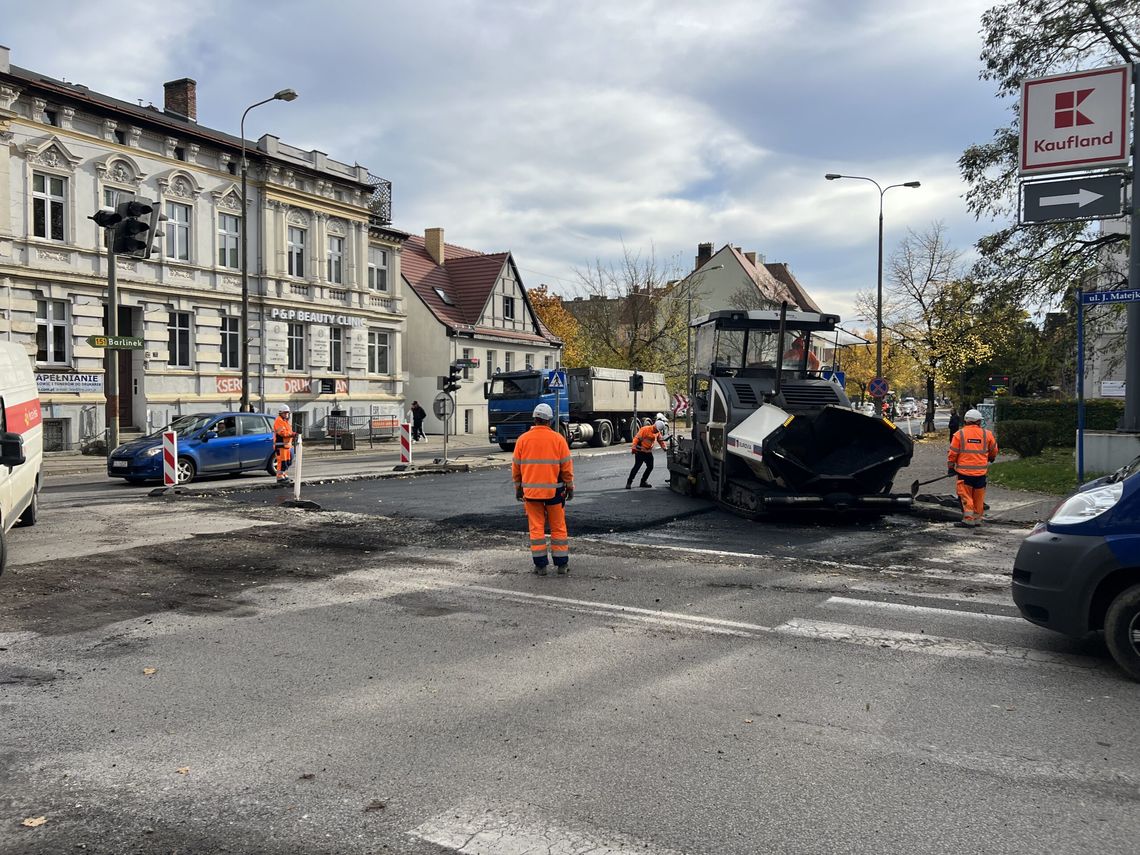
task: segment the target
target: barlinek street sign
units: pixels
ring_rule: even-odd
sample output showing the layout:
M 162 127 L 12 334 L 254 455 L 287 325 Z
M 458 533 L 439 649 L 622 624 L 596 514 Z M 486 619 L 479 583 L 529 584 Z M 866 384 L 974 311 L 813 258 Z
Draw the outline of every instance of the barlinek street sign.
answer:
M 145 340 L 140 337 L 133 337 L 93 335 L 86 338 L 86 342 L 90 347 L 108 349 L 127 350 L 145 349 Z
M 1046 181 L 1024 182 L 1022 188 L 1021 223 L 1102 219 L 1121 216 L 1123 212 L 1123 190 L 1124 176 L 1120 174 L 1112 174 Z
M 1131 70 L 1128 65 L 1057 75 L 1024 81 L 1022 85 L 1021 110 L 1020 172 L 1021 176 L 1062 171 L 1078 171 L 1126 165 L 1128 161 L 1129 97 Z

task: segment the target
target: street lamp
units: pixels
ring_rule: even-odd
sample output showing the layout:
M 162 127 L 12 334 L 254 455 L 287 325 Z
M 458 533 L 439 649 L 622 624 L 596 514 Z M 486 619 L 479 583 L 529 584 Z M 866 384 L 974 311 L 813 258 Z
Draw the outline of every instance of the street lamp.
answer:
M 883 375 L 882 358 L 882 326 L 883 289 L 882 285 L 883 269 L 883 198 L 887 190 L 897 187 L 917 188 L 921 186 L 919 181 L 912 181 L 881 187 L 877 181 L 868 177 L 829 173 L 824 176 L 826 180 L 846 179 L 863 180 L 872 183 L 879 190 L 880 196 L 878 227 L 877 295 L 876 348 L 876 377 L 880 379 Z M 882 417 L 883 397 L 873 396 L 875 403 L 875 417 Z
M 241 312 L 241 359 L 242 381 L 240 410 L 245 412 L 250 410 L 249 347 L 249 294 L 248 271 L 248 218 L 246 141 L 244 131 L 244 120 L 252 109 L 275 100 L 290 102 L 299 97 L 294 89 L 284 89 L 275 93 L 272 97 L 255 103 L 246 108 L 242 115 L 239 127 L 239 134 L 241 138 L 241 158 L 240 165 L 242 212 L 240 220 L 241 224 L 241 291 L 242 295 Z

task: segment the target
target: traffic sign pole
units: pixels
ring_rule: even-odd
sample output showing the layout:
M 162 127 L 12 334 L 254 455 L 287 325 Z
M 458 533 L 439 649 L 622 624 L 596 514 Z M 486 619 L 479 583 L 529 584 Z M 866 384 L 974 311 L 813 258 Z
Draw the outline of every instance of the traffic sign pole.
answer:
M 1120 425 L 1121 429 L 1130 432 L 1140 432 L 1140 302 L 1130 302 L 1126 311 L 1127 328 L 1125 366 L 1125 413 Z M 1140 215 L 1135 211 L 1140 191 L 1140 63 L 1134 63 L 1132 67 L 1134 108 L 1133 113 L 1133 138 L 1132 181 L 1131 197 L 1133 208 L 1130 227 L 1130 257 L 1128 281 L 1131 289 L 1140 289 Z

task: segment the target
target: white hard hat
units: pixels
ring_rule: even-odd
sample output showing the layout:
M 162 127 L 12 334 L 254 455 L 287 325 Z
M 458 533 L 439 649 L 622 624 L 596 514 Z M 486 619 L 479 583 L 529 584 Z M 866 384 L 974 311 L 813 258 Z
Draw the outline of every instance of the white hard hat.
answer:
M 666 417 L 664 413 L 658 412 L 656 415 L 656 421 L 662 422 L 666 421 Z
M 659 433 L 666 433 L 668 425 L 664 419 L 658 418 L 655 424 L 656 428 Z
M 290 407 L 286 404 L 281 404 L 278 409 L 278 413 L 285 412 L 290 412 Z
M 971 422 L 983 422 L 983 415 L 978 409 L 969 409 L 964 415 L 963 420 L 968 423 Z
M 551 406 L 545 403 L 540 403 L 535 408 L 533 412 L 533 418 L 540 419 L 546 421 L 551 421 L 553 418 L 553 412 Z

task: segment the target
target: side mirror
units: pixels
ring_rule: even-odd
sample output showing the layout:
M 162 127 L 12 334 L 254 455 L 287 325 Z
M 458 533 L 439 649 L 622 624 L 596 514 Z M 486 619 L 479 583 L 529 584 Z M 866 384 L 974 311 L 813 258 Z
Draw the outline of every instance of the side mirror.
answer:
M 489 399 L 490 395 L 490 390 L 491 384 L 489 380 L 483 384 L 484 399 Z
M 203 432 L 201 436 L 201 441 L 208 441 L 212 439 L 216 439 L 218 436 L 217 430 L 209 430 Z
M 12 467 L 21 465 L 27 461 L 24 453 L 24 440 L 21 434 L 7 432 L 0 435 L 0 465 Z

